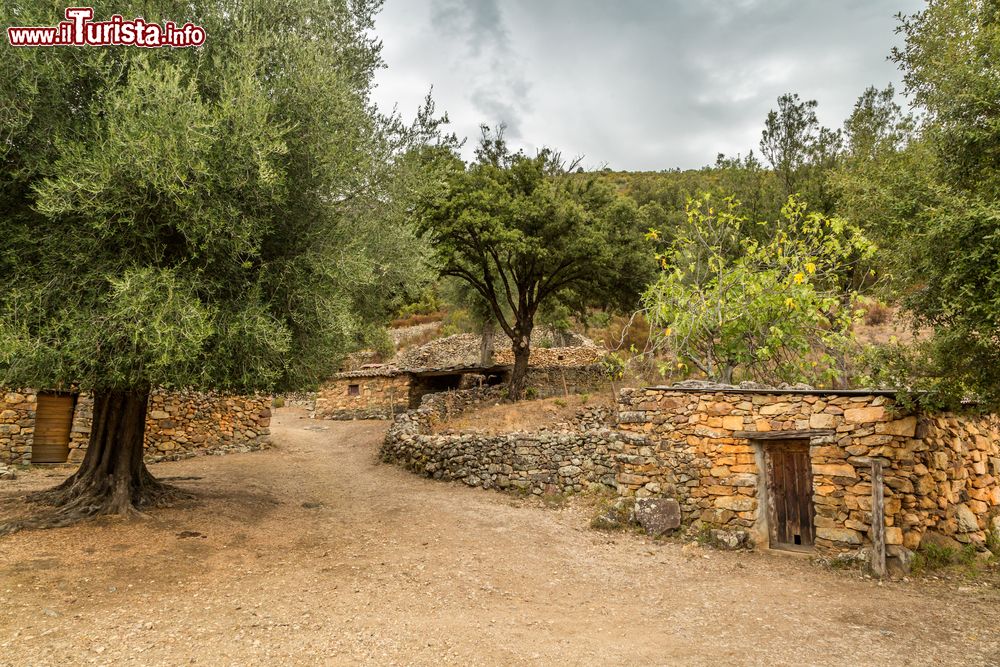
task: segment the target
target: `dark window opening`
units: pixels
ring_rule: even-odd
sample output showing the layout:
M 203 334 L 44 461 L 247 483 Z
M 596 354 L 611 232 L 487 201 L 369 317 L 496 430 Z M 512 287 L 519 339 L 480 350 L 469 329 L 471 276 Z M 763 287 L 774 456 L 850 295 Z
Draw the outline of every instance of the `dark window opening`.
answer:
M 348 387 L 348 396 L 360 396 L 360 384 L 349 384 Z

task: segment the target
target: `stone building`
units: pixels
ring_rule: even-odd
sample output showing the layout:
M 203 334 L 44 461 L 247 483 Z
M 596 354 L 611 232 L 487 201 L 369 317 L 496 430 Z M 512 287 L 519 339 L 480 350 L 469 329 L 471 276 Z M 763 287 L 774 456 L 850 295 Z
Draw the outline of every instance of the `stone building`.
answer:
M 477 363 L 479 336 L 462 334 L 437 340 L 401 355 L 394 364 L 368 364 L 336 374 L 322 386 L 316 394 L 314 412 L 316 417 L 330 419 L 388 419 L 405 410 L 417 408 L 424 396 L 445 391 L 503 384 L 508 380 L 513 364 L 511 349 L 500 349 L 494 354 L 494 365 L 484 366 Z M 608 386 L 599 363 L 604 351 L 589 343 L 567 347 L 532 349 L 527 382 L 534 396 L 541 397 L 598 390 Z
M 236 396 L 205 392 L 153 390 L 147 410 L 145 441 L 146 457 L 149 461 L 172 460 L 200 454 L 260 449 L 268 444 L 272 400 L 265 396 Z M 89 439 L 92 421 L 93 399 L 88 393 L 38 391 L 33 389 L 0 390 L 0 463 L 14 464 L 82 462 Z
M 520 487 L 535 493 L 564 492 L 604 486 L 623 496 L 675 499 L 686 525 L 740 535 L 759 546 L 830 554 L 854 553 L 871 547 L 877 536 L 873 522 L 882 513 L 882 535 L 889 557 L 903 558 L 927 539 L 944 538 L 980 547 L 1000 531 L 1000 420 L 996 415 L 908 414 L 898 409 L 890 392 L 686 387 L 655 387 L 620 391 L 617 416 L 610 423 L 497 435 L 432 433 L 430 426 L 437 413 L 454 413 L 474 406 L 458 392 L 447 400 L 425 401 L 420 409 L 399 415 L 387 435 L 381 456 L 419 473 L 488 488 Z
M 749 531 L 757 544 L 789 549 L 815 549 L 822 552 L 847 552 L 872 543 L 874 463 L 882 470 L 884 534 L 891 555 L 900 548 L 916 549 L 928 532 L 947 536 L 961 543 L 984 545 L 988 532 L 1000 530 L 1000 421 L 995 415 L 905 414 L 894 405 L 891 393 L 864 391 L 697 389 L 658 387 L 623 390 L 620 398 L 619 429 L 646 436 L 644 444 L 628 440 L 618 458 L 617 485 L 620 493 L 639 496 L 667 495 L 678 499 L 685 519 L 713 526 Z

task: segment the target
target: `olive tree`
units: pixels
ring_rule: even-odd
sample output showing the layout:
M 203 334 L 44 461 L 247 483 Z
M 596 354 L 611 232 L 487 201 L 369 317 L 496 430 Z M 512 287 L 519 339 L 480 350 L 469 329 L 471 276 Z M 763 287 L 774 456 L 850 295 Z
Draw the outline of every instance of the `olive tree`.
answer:
M 428 107 L 412 127 L 376 111 L 369 99 L 373 74 L 380 65 L 380 43 L 370 34 L 378 2 L 253 0 L 244 3 L 159 1 L 116 4 L 116 12 L 156 21 L 192 22 L 205 28 L 208 41 L 198 49 L 80 48 L 0 49 L 0 114 L 4 118 L 0 160 L 0 380 L 8 385 L 89 390 L 94 396 L 93 426 L 86 455 L 78 471 L 60 486 L 35 497 L 58 508 L 40 524 L 55 525 L 102 513 L 128 514 L 170 498 L 178 491 L 156 481 L 143 465 L 143 434 L 148 395 L 155 386 L 249 392 L 310 387 L 334 370 L 343 354 L 373 334 L 412 271 L 407 258 L 422 256 L 405 216 L 423 186 L 422 174 L 436 159 L 436 123 Z M 50 1 L 16 0 L 9 19 L 24 26 L 56 23 Z

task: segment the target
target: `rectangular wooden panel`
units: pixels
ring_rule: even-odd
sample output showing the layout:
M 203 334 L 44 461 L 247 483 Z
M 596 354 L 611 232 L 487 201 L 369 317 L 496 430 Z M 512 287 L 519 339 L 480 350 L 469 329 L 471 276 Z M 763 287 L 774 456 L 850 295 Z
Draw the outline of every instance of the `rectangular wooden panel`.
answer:
M 767 447 L 767 479 L 770 537 L 771 547 L 810 547 L 814 544 L 815 534 L 814 520 L 815 514 L 812 496 L 812 478 L 808 442 L 789 443 Z
M 65 463 L 69 453 L 69 443 L 75 405 L 75 396 L 71 394 L 40 393 L 37 398 L 35 426 L 32 444 L 32 463 Z

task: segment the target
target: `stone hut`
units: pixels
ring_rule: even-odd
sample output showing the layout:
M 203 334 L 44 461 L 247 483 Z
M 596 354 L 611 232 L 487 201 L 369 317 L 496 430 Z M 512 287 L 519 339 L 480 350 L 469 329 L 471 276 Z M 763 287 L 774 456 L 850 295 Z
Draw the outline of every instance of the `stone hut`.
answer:
M 468 349 L 470 341 L 478 346 L 478 336 L 460 335 L 433 342 L 431 346 L 401 356 L 397 363 L 440 362 L 436 365 L 402 367 L 395 364 L 370 364 L 336 374 L 319 389 L 315 401 L 315 416 L 327 419 L 388 419 L 408 409 L 418 408 L 424 396 L 445 391 L 503 384 L 507 381 L 513 365 L 512 351 L 500 350 L 494 355 L 495 365 L 483 366 L 471 361 L 473 354 Z M 541 397 L 597 390 L 607 385 L 599 361 L 604 353 L 593 344 L 559 348 L 540 348 L 532 351 L 527 383 L 537 397 Z M 463 363 L 454 364 L 440 363 L 447 358 L 457 359 Z M 452 352 L 451 356 L 441 351 L 441 347 Z
M 640 441 L 624 439 L 616 479 L 619 492 L 626 495 L 675 497 L 686 520 L 724 529 L 747 531 L 758 545 L 832 553 L 854 551 L 873 543 L 873 516 L 884 513 L 884 539 L 891 556 L 903 549 L 916 549 L 928 533 L 943 534 L 961 543 L 981 545 L 1000 528 L 1000 421 L 995 415 L 907 414 L 895 406 L 891 392 L 654 387 L 622 390 L 619 405 L 619 429 L 646 437 Z M 882 488 L 882 508 L 873 507 L 873 482 Z
M 151 393 L 147 413 L 145 439 L 146 458 L 150 461 L 173 460 L 201 454 L 260 449 L 268 444 L 272 400 L 267 396 L 239 396 L 205 392 L 155 390 Z M 93 399 L 86 393 L 42 391 L 31 389 L 0 389 L 0 463 L 12 464 L 53 463 L 76 463 L 82 460 L 88 444 L 92 421 Z
M 898 408 L 891 392 L 794 389 L 745 389 L 704 385 L 622 389 L 616 412 L 595 423 L 582 422 L 530 433 L 434 433 L 433 421 L 496 399 L 495 388 L 440 394 L 423 401 L 419 409 L 398 414 L 382 446 L 381 457 L 424 475 L 486 488 L 521 488 L 536 494 L 608 487 L 623 496 L 675 499 L 684 524 L 772 548 L 828 554 L 856 553 L 884 543 L 889 557 L 903 560 L 929 538 L 980 547 L 1000 531 L 1000 418 L 994 415 L 909 414 Z

